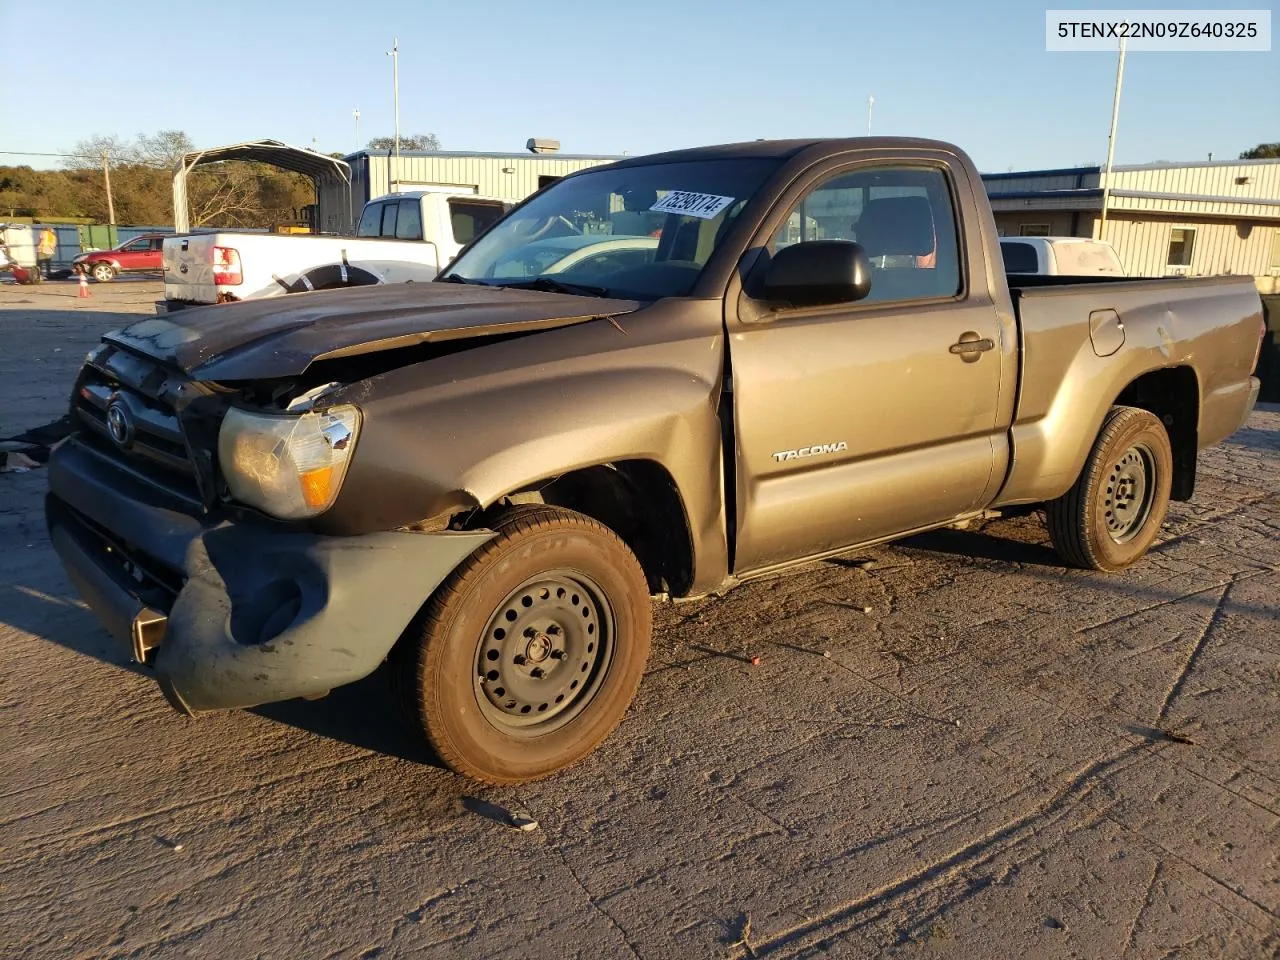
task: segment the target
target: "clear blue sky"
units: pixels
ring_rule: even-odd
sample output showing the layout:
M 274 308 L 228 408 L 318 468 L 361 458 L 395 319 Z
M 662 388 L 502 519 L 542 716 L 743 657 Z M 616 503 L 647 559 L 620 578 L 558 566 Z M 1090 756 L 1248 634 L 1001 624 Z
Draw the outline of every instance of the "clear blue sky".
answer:
M 530 135 L 557 138 L 568 153 L 635 154 L 693 145 L 766 137 L 862 135 L 866 129 L 866 96 L 875 94 L 874 133 L 950 139 L 968 150 L 984 171 L 1075 165 L 1104 159 L 1115 68 L 1113 53 L 1045 53 L 1045 8 L 1102 7 L 1101 2 L 892 2 L 721 0 L 506 0 L 343 2 L 281 0 L 96 4 L 89 8 L 0 0 L 6 83 L 0 108 L 0 150 L 64 151 L 88 136 L 182 128 L 202 147 L 266 137 L 346 152 L 355 146 L 352 109 L 361 109 L 360 140 L 393 131 L 390 43 L 400 37 L 401 133 L 435 132 L 446 149 L 519 152 Z M 1116 159 L 1121 163 L 1232 157 L 1259 142 L 1280 140 L 1280 52 L 1266 53 L 1131 53 L 1127 63 Z M 58 161 L 0 156 L 0 162 L 55 166 Z M 1166 3 L 1162 7 L 1212 7 L 1211 3 Z

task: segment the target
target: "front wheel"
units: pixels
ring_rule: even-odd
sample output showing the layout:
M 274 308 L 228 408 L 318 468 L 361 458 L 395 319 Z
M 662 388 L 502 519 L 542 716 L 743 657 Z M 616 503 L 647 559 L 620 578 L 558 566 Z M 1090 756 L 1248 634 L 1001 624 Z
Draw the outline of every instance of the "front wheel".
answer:
M 104 283 L 109 282 L 114 279 L 116 275 L 115 271 L 110 264 L 104 262 L 100 262 L 93 265 L 91 269 L 91 274 L 96 281 Z
M 597 747 L 620 722 L 639 685 L 650 647 L 651 610 L 647 580 L 633 553 L 611 530 L 583 514 L 547 507 L 516 508 L 493 526 L 498 535 L 454 571 L 402 638 L 393 657 L 392 669 L 409 716 L 416 720 L 441 759 L 454 771 L 491 784 L 515 784 L 547 776 L 576 762 Z
M 1066 494 L 1047 505 L 1048 529 L 1056 551 L 1069 565 L 1090 569 L 1116 572 L 1132 564 L 1146 553 L 1162 526 L 1169 503 L 1172 478 L 1172 451 L 1165 425 L 1154 414 L 1138 408 L 1118 406 L 1109 411 L 1080 477 Z

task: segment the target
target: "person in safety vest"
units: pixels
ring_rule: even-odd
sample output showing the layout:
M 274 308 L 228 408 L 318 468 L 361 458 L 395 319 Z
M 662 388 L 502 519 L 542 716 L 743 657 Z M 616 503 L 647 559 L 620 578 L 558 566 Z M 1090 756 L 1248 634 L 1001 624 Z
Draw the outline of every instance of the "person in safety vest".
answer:
M 51 267 L 57 245 L 57 239 L 56 234 L 50 226 L 44 225 L 40 232 L 37 248 L 37 272 L 43 272 L 46 279 L 51 279 Z

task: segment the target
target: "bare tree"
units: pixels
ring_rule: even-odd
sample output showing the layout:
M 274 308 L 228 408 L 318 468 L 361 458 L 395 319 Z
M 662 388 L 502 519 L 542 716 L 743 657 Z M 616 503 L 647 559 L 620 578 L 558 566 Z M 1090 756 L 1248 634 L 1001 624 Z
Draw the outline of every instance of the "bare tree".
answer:
M 77 169 L 100 168 L 102 164 L 102 155 L 106 153 L 112 164 L 135 162 L 136 151 L 133 144 L 116 135 L 95 135 L 86 139 L 78 141 L 73 148 L 67 164 L 69 168 Z
M 170 170 L 176 167 L 185 155 L 195 151 L 196 147 L 191 139 L 183 130 L 162 130 L 152 134 L 138 134 L 133 152 L 135 162 L 149 166 Z
M 253 222 L 262 213 L 258 177 L 251 164 L 235 161 L 228 161 L 193 171 L 188 182 L 188 200 L 192 227 L 207 225 L 242 226 Z
M 412 135 L 401 135 L 400 140 L 400 146 L 402 150 L 408 150 L 433 152 L 441 150 L 441 144 L 438 136 L 432 133 Z M 375 150 L 393 150 L 395 143 L 394 137 L 378 137 L 368 141 L 368 149 Z

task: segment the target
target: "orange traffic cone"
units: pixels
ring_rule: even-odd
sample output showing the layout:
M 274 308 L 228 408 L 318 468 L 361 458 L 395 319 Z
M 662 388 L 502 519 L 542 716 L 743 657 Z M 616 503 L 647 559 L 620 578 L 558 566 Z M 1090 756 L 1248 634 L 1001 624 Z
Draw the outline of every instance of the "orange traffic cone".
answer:
M 79 272 L 79 287 L 78 298 L 89 298 L 91 295 L 87 282 L 87 278 L 85 272 Z

